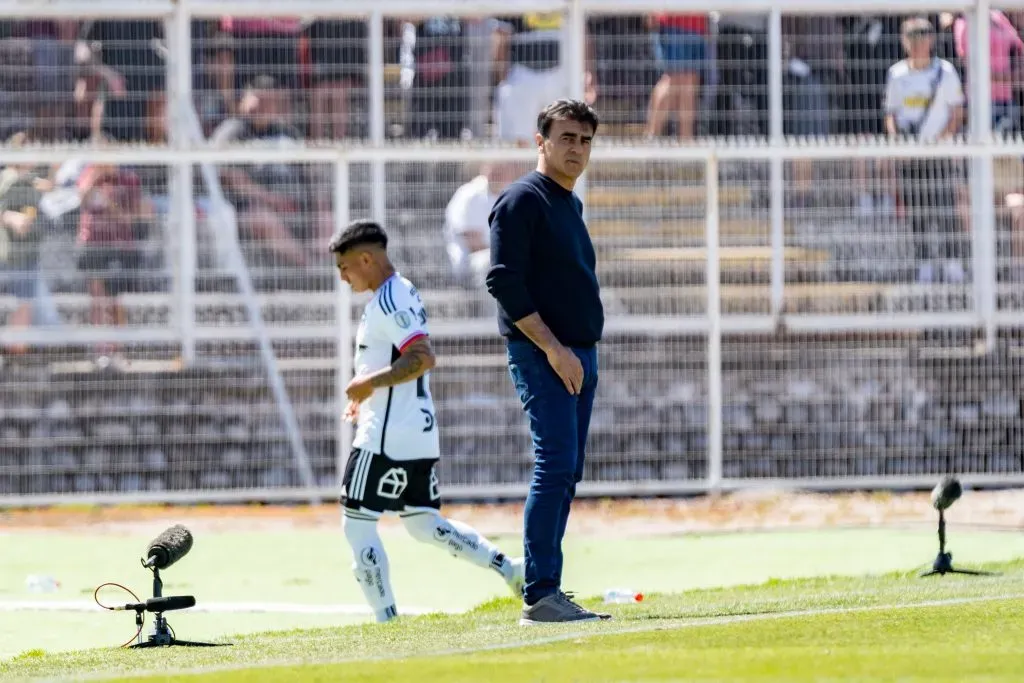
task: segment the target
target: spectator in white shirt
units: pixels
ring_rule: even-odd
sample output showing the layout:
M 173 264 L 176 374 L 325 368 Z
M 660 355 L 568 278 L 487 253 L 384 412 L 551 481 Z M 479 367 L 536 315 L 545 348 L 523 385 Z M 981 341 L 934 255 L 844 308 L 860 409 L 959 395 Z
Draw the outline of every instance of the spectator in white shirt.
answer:
M 463 185 L 455 192 L 446 208 L 445 235 L 446 249 L 456 278 L 467 286 L 482 287 L 490 264 L 489 215 L 499 193 L 519 175 L 514 165 L 495 163 L 483 165 L 479 175 Z
M 886 131 L 891 136 L 901 135 L 928 142 L 949 138 L 959 133 L 964 119 L 964 94 L 958 73 L 951 63 L 933 56 L 934 28 L 926 18 L 914 18 L 904 22 L 902 30 L 903 43 L 909 57 L 889 68 L 885 99 Z M 935 276 L 933 262 L 941 259 L 946 280 L 956 282 L 964 279 L 963 265 L 965 242 L 958 233 L 957 204 L 961 174 L 957 163 L 947 158 L 900 159 L 896 164 L 900 200 L 913 231 L 919 282 L 930 282 Z

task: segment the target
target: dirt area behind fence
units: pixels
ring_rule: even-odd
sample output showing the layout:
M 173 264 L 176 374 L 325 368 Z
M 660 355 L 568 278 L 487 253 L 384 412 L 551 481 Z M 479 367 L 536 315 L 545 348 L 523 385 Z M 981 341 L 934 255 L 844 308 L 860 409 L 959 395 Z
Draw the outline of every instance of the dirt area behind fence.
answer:
M 831 527 L 933 525 L 937 516 L 926 492 L 904 493 L 847 493 L 835 494 L 761 491 L 680 499 L 651 499 L 579 500 L 574 504 L 569 532 L 623 536 L 682 533 L 702 533 L 752 530 L 811 529 Z M 120 530 L 181 522 L 196 530 L 248 530 L 295 527 L 314 528 L 336 528 L 340 521 L 337 504 L 315 506 L 242 505 L 59 507 L 43 509 L 0 510 L 0 531 L 35 530 Z M 967 525 L 1024 530 L 1024 489 L 967 491 L 948 513 L 950 526 Z M 522 504 L 494 505 L 448 505 L 444 510 L 445 515 L 466 521 L 488 534 L 515 534 L 522 529 Z M 397 519 L 387 519 L 385 525 L 397 524 Z

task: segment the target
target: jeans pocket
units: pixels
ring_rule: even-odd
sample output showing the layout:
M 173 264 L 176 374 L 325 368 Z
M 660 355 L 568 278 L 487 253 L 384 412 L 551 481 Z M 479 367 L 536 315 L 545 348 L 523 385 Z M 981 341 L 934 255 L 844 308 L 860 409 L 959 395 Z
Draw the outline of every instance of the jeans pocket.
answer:
M 510 374 L 518 395 L 524 404 L 536 393 L 543 390 L 544 384 L 548 379 L 544 374 L 549 372 L 553 374 L 542 351 L 531 343 L 523 342 L 510 342 L 508 349 L 508 359 Z

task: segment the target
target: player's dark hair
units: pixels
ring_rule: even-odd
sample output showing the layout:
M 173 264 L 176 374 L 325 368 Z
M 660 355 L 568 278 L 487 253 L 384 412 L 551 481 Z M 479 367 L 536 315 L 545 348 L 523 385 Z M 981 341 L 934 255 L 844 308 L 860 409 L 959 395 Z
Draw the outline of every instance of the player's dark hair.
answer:
M 538 115 L 537 124 L 537 129 L 544 138 L 548 137 L 553 122 L 561 120 L 573 121 L 583 124 L 589 124 L 596 135 L 599 123 L 598 117 L 593 108 L 581 100 L 567 99 L 560 99 L 545 107 Z
M 332 237 L 328 245 L 328 249 L 331 253 L 343 254 L 357 247 L 373 245 L 386 249 L 388 242 L 388 238 L 383 228 L 375 221 L 368 219 L 359 219 L 352 222 L 343 230 Z

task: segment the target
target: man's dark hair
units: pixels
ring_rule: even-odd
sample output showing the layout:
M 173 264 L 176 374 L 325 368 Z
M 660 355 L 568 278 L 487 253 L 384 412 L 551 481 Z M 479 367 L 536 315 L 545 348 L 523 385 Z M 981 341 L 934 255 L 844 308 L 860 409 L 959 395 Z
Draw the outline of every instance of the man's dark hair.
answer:
M 538 116 L 537 123 L 537 129 L 544 138 L 548 137 L 553 122 L 561 120 L 575 121 L 581 124 L 589 124 L 592 128 L 594 134 L 596 134 L 599 122 L 598 117 L 593 108 L 581 100 L 567 99 L 560 99 L 545 107 Z
M 334 235 L 329 242 L 328 248 L 331 253 L 343 254 L 357 247 L 375 245 L 386 249 L 388 242 L 388 238 L 384 230 L 377 222 L 367 219 L 360 219 L 352 222 L 342 231 Z

